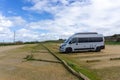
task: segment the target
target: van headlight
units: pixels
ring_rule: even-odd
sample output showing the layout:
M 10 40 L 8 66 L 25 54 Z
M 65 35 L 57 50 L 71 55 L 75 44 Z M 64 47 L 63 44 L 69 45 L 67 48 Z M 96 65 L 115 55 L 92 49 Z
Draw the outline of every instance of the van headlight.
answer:
M 67 45 L 65 44 L 63 44 L 59 47 L 62 48 Z

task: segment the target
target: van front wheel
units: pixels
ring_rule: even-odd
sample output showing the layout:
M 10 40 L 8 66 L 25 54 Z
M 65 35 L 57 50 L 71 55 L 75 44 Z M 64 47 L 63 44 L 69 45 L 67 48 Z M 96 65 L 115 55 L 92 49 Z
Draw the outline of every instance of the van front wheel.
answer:
M 101 50 L 100 46 L 99 48 L 98 46 L 95 51 L 98 52 L 102 51 Z
M 68 53 L 72 52 L 72 48 L 66 48 L 66 51 L 64 52 Z

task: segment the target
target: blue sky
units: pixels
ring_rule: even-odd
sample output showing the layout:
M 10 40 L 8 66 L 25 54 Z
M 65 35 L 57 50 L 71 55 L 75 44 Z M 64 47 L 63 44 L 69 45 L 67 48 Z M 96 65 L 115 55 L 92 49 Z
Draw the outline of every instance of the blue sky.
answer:
M 49 13 L 44 11 L 41 13 L 39 13 L 31 11 L 27 11 L 22 9 L 23 6 L 32 6 L 32 3 L 28 2 L 24 0 L 12 0 L 10 1 L 6 0 L 2 0 L 0 4 L 1 6 L 1 10 L 5 17 L 6 15 L 6 17 L 13 16 L 20 16 L 26 20 L 29 21 L 35 21 L 47 19 L 52 19 L 53 15 L 52 17 L 52 14 Z M 33 17 L 33 19 L 28 18 L 30 17 Z
M 1 0 L 0 5 L 0 38 L 0 42 L 4 42 L 2 41 L 8 42 L 12 42 L 13 40 L 13 33 L 15 30 L 16 34 L 16 41 L 32 41 L 39 40 L 37 41 L 50 40 L 55 40 L 61 38 L 67 38 L 71 35 L 77 32 L 97 32 L 102 34 L 106 36 L 107 35 L 120 34 L 120 17 L 119 19 L 120 13 L 120 1 L 118 0 Z

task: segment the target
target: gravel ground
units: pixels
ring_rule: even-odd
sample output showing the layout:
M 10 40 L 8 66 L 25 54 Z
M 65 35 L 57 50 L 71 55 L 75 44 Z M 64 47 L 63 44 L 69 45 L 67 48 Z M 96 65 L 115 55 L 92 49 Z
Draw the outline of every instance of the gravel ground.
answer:
M 81 65 L 85 66 L 86 67 L 96 73 L 101 79 L 102 80 L 120 80 L 119 75 L 120 77 L 120 68 L 119 70 L 120 66 L 120 45 L 106 45 L 106 46 L 105 50 L 103 50 L 100 52 L 84 52 L 69 54 L 70 55 L 66 54 L 65 55 L 69 57 L 70 57 L 75 60 L 75 61 Z M 118 60 L 110 60 L 110 58 L 118 58 Z M 92 62 L 87 62 L 87 61 L 91 61 Z
M 40 50 L 38 51 L 33 53 L 34 57 L 34 58 L 44 60 L 42 61 L 25 61 L 23 58 L 27 55 L 31 54 L 31 51 L 29 50 L 33 49 L 31 47 L 32 47 L 36 46 L 36 45 L 27 45 L 27 47 L 22 45 L 20 46 L 8 46 L 0 47 L 0 80 L 78 80 L 78 79 L 66 70 L 61 63 L 57 63 L 53 62 L 55 61 L 57 62 L 58 60 L 52 56 L 52 55 L 42 48 L 37 50 Z M 29 49 L 29 46 L 30 46 L 30 47 Z
M 103 50 L 100 52 L 86 52 L 76 53 L 75 55 L 73 54 L 69 56 L 75 59 L 75 60 L 79 62 L 80 61 L 85 63 L 87 60 L 101 60 L 98 62 L 94 62 L 84 64 L 86 65 L 90 65 L 88 66 L 94 69 L 94 68 L 97 69 L 95 68 L 99 69 L 109 67 L 116 66 L 120 66 L 120 64 L 119 60 L 117 60 L 111 61 L 110 58 L 120 58 L 120 45 L 106 45 L 106 46 L 105 50 Z

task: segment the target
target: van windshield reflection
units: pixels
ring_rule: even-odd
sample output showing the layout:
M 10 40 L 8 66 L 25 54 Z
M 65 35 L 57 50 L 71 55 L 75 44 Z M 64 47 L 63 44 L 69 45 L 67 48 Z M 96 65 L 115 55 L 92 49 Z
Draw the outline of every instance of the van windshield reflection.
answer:
M 66 42 L 63 43 L 68 43 L 69 42 L 71 38 L 70 38 L 64 41 Z

